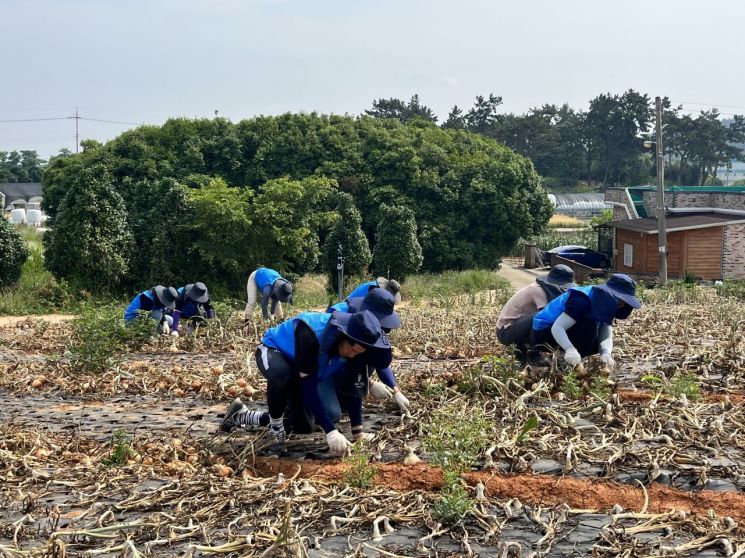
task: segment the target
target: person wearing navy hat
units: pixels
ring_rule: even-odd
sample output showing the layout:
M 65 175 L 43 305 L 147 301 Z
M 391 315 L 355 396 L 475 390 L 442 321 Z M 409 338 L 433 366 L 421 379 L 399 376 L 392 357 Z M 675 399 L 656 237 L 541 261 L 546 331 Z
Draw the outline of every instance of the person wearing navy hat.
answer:
M 533 316 L 550 302 L 571 288 L 576 286 L 574 279 L 574 270 L 566 265 L 560 264 L 553 267 L 547 275 L 538 277 L 536 281 L 522 288 L 509 299 L 500 312 L 496 326 L 496 331 L 499 342 L 506 346 L 513 346 L 515 350 L 515 355 L 521 362 L 525 362 L 527 358 L 527 348 L 530 343 L 530 337 Z
M 310 312 L 302 313 L 267 331 L 255 353 L 258 369 L 267 380 L 267 396 L 268 412 L 250 411 L 238 398 L 231 404 L 224 416 L 220 429 L 225 432 L 251 426 L 268 426 L 277 450 L 284 451 L 287 430 L 297 433 L 312 433 L 317 422 L 323 428 L 330 451 L 336 454 L 345 454 L 352 443 L 333 425 L 340 419 L 342 402 L 349 415 L 354 440 L 364 437 L 362 422 L 362 398 L 368 389 L 366 371 L 360 366 L 351 366 L 352 362 L 365 363 L 358 358 L 367 353 L 372 354 L 389 350 L 390 346 L 377 319 L 370 311 L 363 310 L 352 314 L 341 312 L 328 313 Z M 345 396 L 345 401 L 339 402 L 340 392 Z
M 156 321 L 158 333 L 169 335 L 173 319 L 169 312 L 174 309 L 178 294 L 175 288 L 158 285 L 135 296 L 124 312 L 124 317 L 125 321 L 130 323 L 147 312 L 150 318 Z
M 605 284 L 571 288 L 565 293 L 555 299 L 533 317 L 529 359 L 539 364 L 544 364 L 539 351 L 542 346 L 559 347 L 564 350 L 564 361 L 571 366 L 577 366 L 586 355 L 598 354 L 603 363 L 612 368 L 615 364 L 612 354 L 613 346 L 613 334 L 612 327 L 615 319 L 627 319 L 633 309 L 641 308 L 641 303 L 636 296 L 636 283 L 626 274 L 613 274 Z
M 189 329 L 194 329 L 196 320 L 192 318 L 203 318 L 211 319 L 214 315 L 214 310 L 211 304 L 211 298 L 207 286 L 202 282 L 196 282 L 177 289 L 178 297 L 175 304 L 175 308 L 172 312 L 173 322 L 171 327 L 172 331 L 178 336 L 178 331 L 181 319 L 193 319 Z
M 276 271 L 266 267 L 260 267 L 249 275 L 247 283 L 247 302 L 244 312 L 244 326 L 249 324 L 256 306 L 258 293 L 261 293 L 262 319 L 273 321 L 275 317 L 280 321 L 284 318 L 284 315 L 281 302 L 292 303 L 293 293 L 293 285 Z M 269 301 L 271 301 L 271 309 L 269 310 Z
M 341 311 L 354 313 L 360 310 L 369 310 L 376 316 L 385 334 L 401 325 L 400 316 L 394 310 L 396 298 L 390 291 L 380 288 L 374 288 L 369 290 L 365 296 L 353 298 L 346 302 L 337 303 L 329 308 L 328 312 Z M 376 399 L 393 399 L 404 412 L 409 408 L 410 403 L 401 390 L 390 365 L 392 358 L 392 353 L 387 355 L 379 354 L 377 361 L 368 363 L 368 377 L 373 368 L 382 382 L 375 381 L 370 376 L 369 393 Z

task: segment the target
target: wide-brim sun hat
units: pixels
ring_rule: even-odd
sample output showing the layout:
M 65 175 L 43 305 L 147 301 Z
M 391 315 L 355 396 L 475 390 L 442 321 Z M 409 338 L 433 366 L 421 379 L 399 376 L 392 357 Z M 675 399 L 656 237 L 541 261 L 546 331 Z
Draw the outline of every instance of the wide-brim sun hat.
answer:
M 394 295 L 396 305 L 401 302 L 401 296 L 400 291 L 401 287 L 399 283 L 395 280 L 386 278 L 381 276 L 376 279 L 376 282 L 379 287 L 386 290 Z
M 551 269 L 547 275 L 538 278 L 537 281 L 549 284 L 564 289 L 576 287 L 574 270 L 568 266 L 563 264 L 558 264 Z
M 198 282 L 191 284 L 187 284 L 184 290 L 185 297 L 199 304 L 204 304 L 209 300 L 210 296 L 206 285 L 202 282 Z
M 637 309 L 641 307 L 641 303 L 635 295 L 636 283 L 628 275 L 622 274 L 615 274 L 610 277 L 606 283 L 595 287 L 606 292 L 616 299 L 621 300 L 633 308 Z
M 391 329 L 395 329 L 401 325 L 400 316 L 394 311 L 395 299 L 394 295 L 385 289 L 379 288 L 372 289 L 363 297 L 356 297 L 349 300 L 348 304 L 350 313 L 354 313 L 363 310 L 368 310 L 377 318 L 382 328 Z
M 354 342 L 369 348 L 384 349 L 390 349 L 390 343 L 386 335 L 385 336 L 377 319 L 370 311 L 363 310 L 355 313 L 337 312 L 333 312 L 330 322 L 335 327 L 348 338 Z
M 291 302 L 292 297 L 293 293 L 293 284 L 283 279 L 279 279 L 274 289 L 275 294 L 281 302 Z
M 167 287 L 160 285 L 154 287 L 155 294 L 157 298 L 164 307 L 172 311 L 175 307 L 175 304 L 178 297 L 178 291 L 173 287 Z

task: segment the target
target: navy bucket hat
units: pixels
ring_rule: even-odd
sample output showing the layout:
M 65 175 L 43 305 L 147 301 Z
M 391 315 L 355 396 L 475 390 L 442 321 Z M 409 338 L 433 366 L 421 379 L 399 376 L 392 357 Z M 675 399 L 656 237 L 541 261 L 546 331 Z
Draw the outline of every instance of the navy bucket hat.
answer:
M 178 291 L 173 287 L 167 287 L 160 285 L 153 288 L 156 297 L 161 304 L 167 309 L 172 310 L 175 308 L 175 304 L 178 297 Z
M 387 290 L 380 288 L 372 289 L 363 297 L 355 297 L 348 302 L 350 314 L 364 310 L 368 310 L 377 318 L 382 328 L 391 329 L 395 329 L 401 325 L 400 316 L 394 311 L 395 301 L 395 296 Z
M 333 312 L 330 323 L 348 338 L 355 342 L 370 348 L 385 349 L 390 348 L 390 344 L 387 338 L 384 334 L 376 317 L 369 310 L 362 310 L 353 314 L 342 312 Z
M 641 307 L 641 303 L 635 295 L 636 283 L 628 275 L 622 274 L 615 274 L 610 277 L 606 283 L 595 287 L 606 292 L 617 300 L 621 300 L 633 308 L 637 309 Z

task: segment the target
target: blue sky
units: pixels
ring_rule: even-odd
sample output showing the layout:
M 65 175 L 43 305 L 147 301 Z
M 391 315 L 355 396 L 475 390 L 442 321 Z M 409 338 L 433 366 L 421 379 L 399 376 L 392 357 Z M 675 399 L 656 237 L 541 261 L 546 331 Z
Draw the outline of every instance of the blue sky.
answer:
M 745 84 L 740 71 L 745 37 L 738 28 L 745 19 L 745 2 L 733 0 L 683 1 L 524 0 L 517 2 L 470 0 L 452 1 L 426 0 L 0 0 L 2 76 L 0 83 L 0 120 L 68 116 L 78 106 L 81 116 L 126 122 L 161 123 L 170 116 L 206 117 L 218 113 L 235 121 L 258 114 L 277 114 L 291 110 L 359 114 L 378 97 L 408 98 L 416 92 L 443 120 L 453 103 L 467 108 L 478 93 L 503 95 L 505 111 L 521 112 L 546 102 L 568 104 L 585 109 L 590 98 L 602 92 L 622 92 L 630 87 L 652 95 L 666 95 L 694 110 L 717 104 L 725 112 L 745 113 Z M 36 149 L 45 157 L 64 147 L 74 150 L 74 122 L 64 121 L 0 124 L 0 150 Z M 81 137 L 107 140 L 129 128 L 125 125 L 81 121 Z

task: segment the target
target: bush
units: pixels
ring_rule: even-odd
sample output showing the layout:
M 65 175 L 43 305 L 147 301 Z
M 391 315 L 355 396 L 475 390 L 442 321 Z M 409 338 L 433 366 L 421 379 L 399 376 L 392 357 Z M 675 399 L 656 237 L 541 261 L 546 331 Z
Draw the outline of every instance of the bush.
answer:
M 6 288 L 18 282 L 21 275 L 21 270 L 29 255 L 28 250 L 20 233 L 16 230 L 15 226 L 4 218 L 0 216 L 0 288 Z
M 337 209 L 337 219 L 336 223 L 326 238 L 323 248 L 324 264 L 328 279 L 328 284 L 333 291 L 338 290 L 338 277 L 337 266 L 339 245 L 341 246 L 344 263 L 344 285 L 348 284 L 349 277 L 364 276 L 372 258 L 367 240 L 361 228 L 362 219 L 351 195 L 340 191 Z
M 129 259 L 132 246 L 132 236 L 127 226 L 125 205 L 122 198 L 114 187 L 107 169 L 101 165 L 81 170 L 74 183 L 63 199 L 56 217 L 54 228 L 47 232 L 44 237 L 46 266 L 56 277 L 65 279 L 77 288 L 82 288 L 92 292 L 114 292 L 120 288 L 129 268 Z
M 383 204 L 380 209 L 381 216 L 376 231 L 376 241 L 373 258 L 373 269 L 376 275 L 390 277 L 403 282 L 407 276 L 418 271 L 421 267 L 423 260 L 422 249 L 417 239 L 417 228 L 413 212 L 405 206 L 390 206 Z
M 417 300 L 456 297 L 465 294 L 473 294 L 486 291 L 496 291 L 495 303 L 502 304 L 508 300 L 514 292 L 508 281 L 491 270 L 477 270 L 449 271 L 438 274 L 422 274 L 409 276 L 402 287 L 403 294 L 406 298 Z

